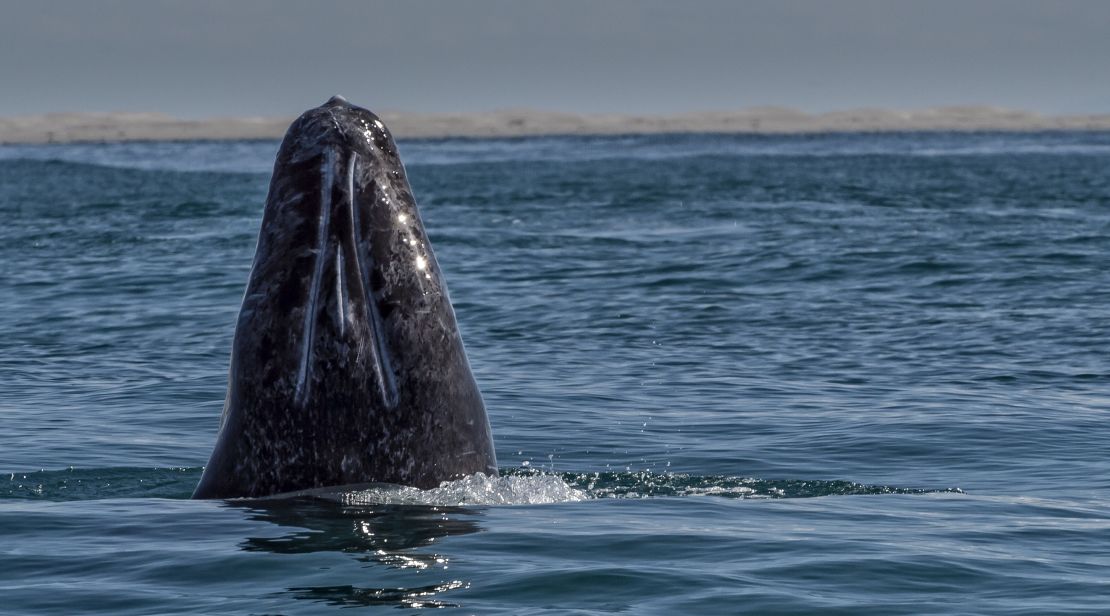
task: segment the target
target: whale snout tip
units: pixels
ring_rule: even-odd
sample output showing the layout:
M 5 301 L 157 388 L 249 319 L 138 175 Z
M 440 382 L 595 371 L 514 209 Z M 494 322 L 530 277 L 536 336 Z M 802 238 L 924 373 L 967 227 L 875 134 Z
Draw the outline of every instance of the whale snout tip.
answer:
M 341 95 L 337 94 L 328 99 L 324 106 L 345 106 L 349 105 L 347 99 Z

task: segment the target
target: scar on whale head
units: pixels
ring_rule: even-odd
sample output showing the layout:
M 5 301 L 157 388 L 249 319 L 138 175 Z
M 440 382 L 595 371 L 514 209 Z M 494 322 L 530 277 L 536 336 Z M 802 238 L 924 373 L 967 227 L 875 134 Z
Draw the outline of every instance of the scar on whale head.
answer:
M 252 268 L 234 336 L 227 394 L 216 445 L 193 497 L 198 498 L 257 497 L 334 486 L 379 482 L 427 488 L 474 473 L 498 473 L 486 409 L 467 359 L 444 280 L 428 239 L 392 136 L 376 115 L 337 96 L 295 120 L 285 135 L 276 159 Z

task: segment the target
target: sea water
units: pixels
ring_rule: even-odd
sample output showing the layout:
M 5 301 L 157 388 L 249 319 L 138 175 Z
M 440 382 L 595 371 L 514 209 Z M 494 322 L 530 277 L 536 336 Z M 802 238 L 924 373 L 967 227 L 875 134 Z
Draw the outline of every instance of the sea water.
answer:
M 698 135 L 403 141 L 399 148 L 449 287 L 473 368 L 489 409 L 502 477 L 477 476 L 427 491 L 388 486 L 269 501 L 188 501 L 214 443 L 224 392 L 231 339 L 254 248 L 276 141 L 0 146 L 0 612 L 15 614 L 328 614 L 340 608 L 443 608 L 459 614 L 1106 614 L 1110 607 L 1110 133 L 775 136 Z

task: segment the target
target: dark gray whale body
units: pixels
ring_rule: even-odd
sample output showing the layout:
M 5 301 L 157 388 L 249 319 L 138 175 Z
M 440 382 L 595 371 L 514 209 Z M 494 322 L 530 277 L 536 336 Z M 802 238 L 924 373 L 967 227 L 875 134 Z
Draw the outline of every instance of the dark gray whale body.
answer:
M 217 443 L 193 498 L 257 497 L 330 486 L 382 482 L 426 488 L 477 472 L 497 474 L 496 462 L 486 410 L 466 357 L 447 292 L 390 133 L 373 113 L 335 97 L 298 118 L 288 130 L 276 159 L 253 265 L 234 337 L 228 390 Z

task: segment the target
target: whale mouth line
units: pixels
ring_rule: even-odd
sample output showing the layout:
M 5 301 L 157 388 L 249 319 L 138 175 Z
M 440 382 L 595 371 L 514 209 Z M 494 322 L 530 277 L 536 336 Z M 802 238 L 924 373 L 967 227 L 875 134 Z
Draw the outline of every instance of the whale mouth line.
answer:
M 375 300 L 369 271 L 372 264 L 366 262 L 372 258 L 369 245 L 364 248 L 357 201 L 356 178 L 359 159 L 357 153 L 353 153 L 348 164 L 347 175 L 347 191 L 355 259 L 364 294 L 365 319 L 370 329 L 370 342 L 368 346 L 380 401 L 388 408 L 396 407 L 399 398 L 396 380 L 392 370 L 392 363 L 386 342 L 384 320 Z
M 302 332 L 302 351 L 296 384 L 294 399 L 298 405 L 303 407 L 310 393 L 309 373 L 308 369 L 313 356 L 317 315 L 324 268 L 328 252 L 334 169 L 335 151 L 331 148 L 326 148 L 321 165 L 321 174 L 322 178 L 320 195 L 321 203 L 317 233 L 318 233 L 313 272 Z

